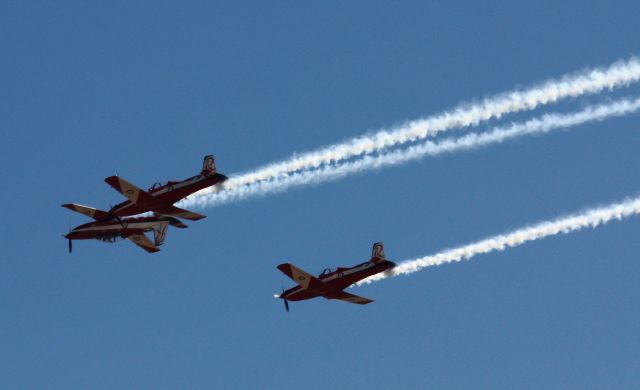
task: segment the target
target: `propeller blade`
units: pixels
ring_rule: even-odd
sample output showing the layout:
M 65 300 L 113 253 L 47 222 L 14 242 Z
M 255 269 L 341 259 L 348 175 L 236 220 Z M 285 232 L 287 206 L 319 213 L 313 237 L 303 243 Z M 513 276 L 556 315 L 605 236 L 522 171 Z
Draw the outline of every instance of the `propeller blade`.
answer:
M 282 287 L 282 293 L 279 297 L 283 299 L 286 311 L 289 312 L 289 307 L 288 300 L 284 297 L 284 293 L 285 293 L 284 287 Z
M 68 239 L 68 249 L 69 253 L 72 253 L 72 240 L 70 239 Z M 68 220 L 68 234 L 72 233 L 71 232 L 70 222 Z

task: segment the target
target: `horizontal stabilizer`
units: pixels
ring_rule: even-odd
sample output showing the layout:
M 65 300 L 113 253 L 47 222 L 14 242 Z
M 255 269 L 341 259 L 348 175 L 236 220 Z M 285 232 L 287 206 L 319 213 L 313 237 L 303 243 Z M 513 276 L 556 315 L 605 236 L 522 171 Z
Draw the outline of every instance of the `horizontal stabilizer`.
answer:
M 182 228 L 187 228 L 188 226 L 178 219 L 171 216 L 166 215 L 159 218 L 162 220 L 165 220 L 169 222 L 170 225 L 174 227 L 184 229 Z
M 128 236 L 127 238 L 132 242 L 140 247 L 146 251 L 150 253 L 154 253 L 160 250 L 145 234 L 141 233 L 137 233 Z
M 191 211 L 178 208 L 179 207 L 171 206 L 170 207 L 159 209 L 161 210 L 156 210 L 156 212 L 163 215 L 167 215 L 180 218 L 196 221 L 205 218 L 206 216 Z M 180 225 L 176 227 L 181 227 Z
M 289 263 L 284 263 L 277 266 L 278 269 L 294 281 L 301 287 L 306 290 L 312 290 L 322 288 L 324 283 L 320 280 L 304 271 Z
M 71 203 L 73 204 L 64 204 L 61 206 L 74 211 L 80 213 L 94 219 L 99 220 L 104 220 L 109 218 L 109 213 L 87 206 Z
M 338 293 L 323 296 L 328 299 L 335 299 L 340 300 L 351 303 L 365 305 L 374 301 L 367 298 L 352 294 L 342 291 Z
M 154 200 L 150 194 L 129 182 L 124 179 L 117 176 L 111 176 L 107 178 L 106 177 L 105 182 L 109 184 L 110 186 L 123 195 L 133 203 L 136 204 L 141 204 L 150 203 Z

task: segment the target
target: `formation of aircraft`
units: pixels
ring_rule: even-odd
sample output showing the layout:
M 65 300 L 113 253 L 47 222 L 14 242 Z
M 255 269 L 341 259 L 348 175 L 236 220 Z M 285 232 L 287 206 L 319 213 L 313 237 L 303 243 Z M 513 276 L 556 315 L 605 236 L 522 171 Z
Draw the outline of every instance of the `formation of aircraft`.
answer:
M 117 176 L 111 176 L 104 180 L 128 199 L 106 211 L 74 203 L 61 206 L 93 218 L 94 222 L 81 225 L 71 230 L 68 234 L 63 236 L 69 240 L 69 252 L 72 252 L 72 240 L 83 239 L 95 239 L 106 242 L 114 242 L 121 238 L 128 239 L 148 252 L 153 253 L 159 251 L 158 247 L 164 242 L 166 231 L 169 225 L 179 228 L 188 227 L 175 217 L 193 220 L 198 220 L 206 217 L 191 211 L 178 208 L 172 204 L 199 190 L 221 183 L 227 180 L 226 176 L 217 172 L 213 155 L 206 155 L 204 159 L 203 166 L 200 174 L 181 181 L 170 181 L 165 184 L 157 183 L 145 191 Z M 141 213 L 153 212 L 152 216 L 130 217 Z M 154 231 L 153 243 L 144 233 Z
M 278 269 L 298 284 L 274 297 L 283 299 L 287 311 L 289 311 L 289 301 L 299 301 L 322 296 L 327 299 L 335 299 L 363 305 L 374 301 L 357 295 L 347 293 L 344 289 L 368 277 L 393 268 L 396 264 L 386 259 L 382 242 L 373 243 L 372 254 L 370 260 L 349 268 L 339 267 L 335 270 L 325 269 L 317 278 L 289 263 L 284 263 L 277 266 Z
M 174 206 L 174 203 L 200 190 L 223 182 L 228 179 L 225 175 L 217 173 L 214 156 L 208 154 L 204 159 L 202 170 L 199 174 L 181 181 L 170 181 L 164 184 L 156 183 L 146 191 L 118 176 L 111 176 L 105 179 L 107 183 L 128 199 L 105 211 L 74 203 L 65 204 L 61 206 L 89 217 L 95 221 L 77 226 L 64 236 L 68 241 L 68 250 L 72 253 L 72 240 L 93 239 L 111 243 L 127 239 L 151 254 L 160 251 L 158 247 L 164 243 L 169 225 L 180 229 L 188 227 L 177 218 L 196 221 L 206 216 Z M 279 264 L 277 268 L 298 284 L 274 296 L 283 300 L 287 313 L 289 309 L 289 301 L 297 301 L 320 297 L 363 305 L 373 302 L 373 300 L 343 291 L 348 287 L 368 277 L 392 269 L 396 264 L 386 259 L 382 242 L 373 243 L 371 258 L 367 261 L 352 267 L 339 267 L 334 270 L 326 269 L 316 277 L 289 263 Z M 153 231 L 153 241 L 145 234 Z M 151 215 L 139 215 L 144 213 L 151 213 Z

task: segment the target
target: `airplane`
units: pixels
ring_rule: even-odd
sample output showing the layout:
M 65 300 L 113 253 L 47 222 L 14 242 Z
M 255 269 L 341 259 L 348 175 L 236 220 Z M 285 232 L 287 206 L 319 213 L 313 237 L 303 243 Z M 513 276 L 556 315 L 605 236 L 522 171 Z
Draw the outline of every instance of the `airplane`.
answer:
M 197 175 L 181 181 L 170 181 L 165 184 L 156 183 L 146 191 L 117 176 L 111 176 L 105 179 L 108 184 L 127 198 L 127 200 L 111 208 L 107 214 L 120 217 L 130 216 L 150 211 L 163 215 L 167 215 L 196 221 L 206 216 L 173 206 L 174 203 L 197 191 L 223 182 L 229 179 L 224 175 L 216 172 L 214 155 L 206 155 L 204 159 L 202 171 Z
M 334 272 L 326 268 L 317 278 L 289 263 L 283 263 L 276 267 L 299 285 L 289 289 L 273 297 L 283 299 L 287 313 L 289 310 L 288 301 L 295 301 L 304 300 L 321 296 L 327 299 L 336 299 L 352 303 L 364 305 L 373 302 L 373 300 L 345 292 L 344 289 L 357 282 L 368 277 L 393 268 L 396 264 L 386 259 L 382 242 L 373 243 L 372 255 L 370 260 L 349 268 L 338 267 Z
M 69 240 L 69 244 L 68 248 L 70 253 L 72 252 L 72 240 L 91 239 L 96 239 L 104 242 L 113 243 L 120 239 L 128 239 L 135 244 L 150 253 L 154 253 L 161 250 L 157 247 L 163 244 L 166 236 L 167 229 L 169 225 L 179 228 L 186 228 L 187 226 L 175 217 L 156 215 L 151 216 L 123 218 L 117 217 L 110 217 L 107 212 L 90 207 L 73 204 L 66 204 L 62 206 L 96 219 L 96 221 L 77 226 L 67 234 L 62 236 Z M 153 243 L 144 233 L 151 231 L 155 234 Z

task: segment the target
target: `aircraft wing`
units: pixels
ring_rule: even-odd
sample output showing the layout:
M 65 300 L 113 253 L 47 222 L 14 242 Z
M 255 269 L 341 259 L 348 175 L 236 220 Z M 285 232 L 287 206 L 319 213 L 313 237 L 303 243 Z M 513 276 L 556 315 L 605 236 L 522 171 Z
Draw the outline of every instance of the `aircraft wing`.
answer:
M 73 203 L 71 204 L 64 204 L 61 206 L 74 211 L 80 213 L 96 220 L 104 220 L 109 218 L 109 213 L 87 206 L 80 205 Z
M 336 299 L 351 303 L 359 304 L 363 305 L 373 302 L 373 300 L 363 297 L 345 292 L 346 291 L 340 291 L 340 292 L 333 294 L 328 295 L 324 295 L 325 298 L 330 299 Z
M 152 195 L 129 182 L 117 176 L 112 176 L 105 179 L 105 181 L 117 191 L 129 199 L 133 204 L 142 204 L 148 206 L 151 210 L 161 214 L 187 219 L 195 221 L 205 218 L 206 216 L 191 211 L 178 208 L 174 206 L 170 206 L 159 208 L 153 207 L 153 202 L 154 200 Z
M 150 253 L 154 253 L 160 250 L 145 234 L 141 233 L 135 233 L 127 237 L 130 241 L 137 245 L 146 251 Z
M 159 214 L 165 215 L 192 220 L 194 221 L 202 219 L 206 217 L 206 216 L 187 210 L 181 209 L 177 207 L 173 206 L 163 207 L 162 209 L 156 210 Z
M 278 269 L 294 281 L 301 287 L 306 290 L 312 290 L 320 288 L 324 285 L 324 282 L 291 264 L 289 263 L 284 263 L 277 266 Z
M 107 178 L 106 177 L 105 182 L 109 184 L 110 186 L 130 200 L 132 203 L 137 204 L 151 203 L 153 199 L 151 195 L 133 184 L 118 176 L 111 176 Z

